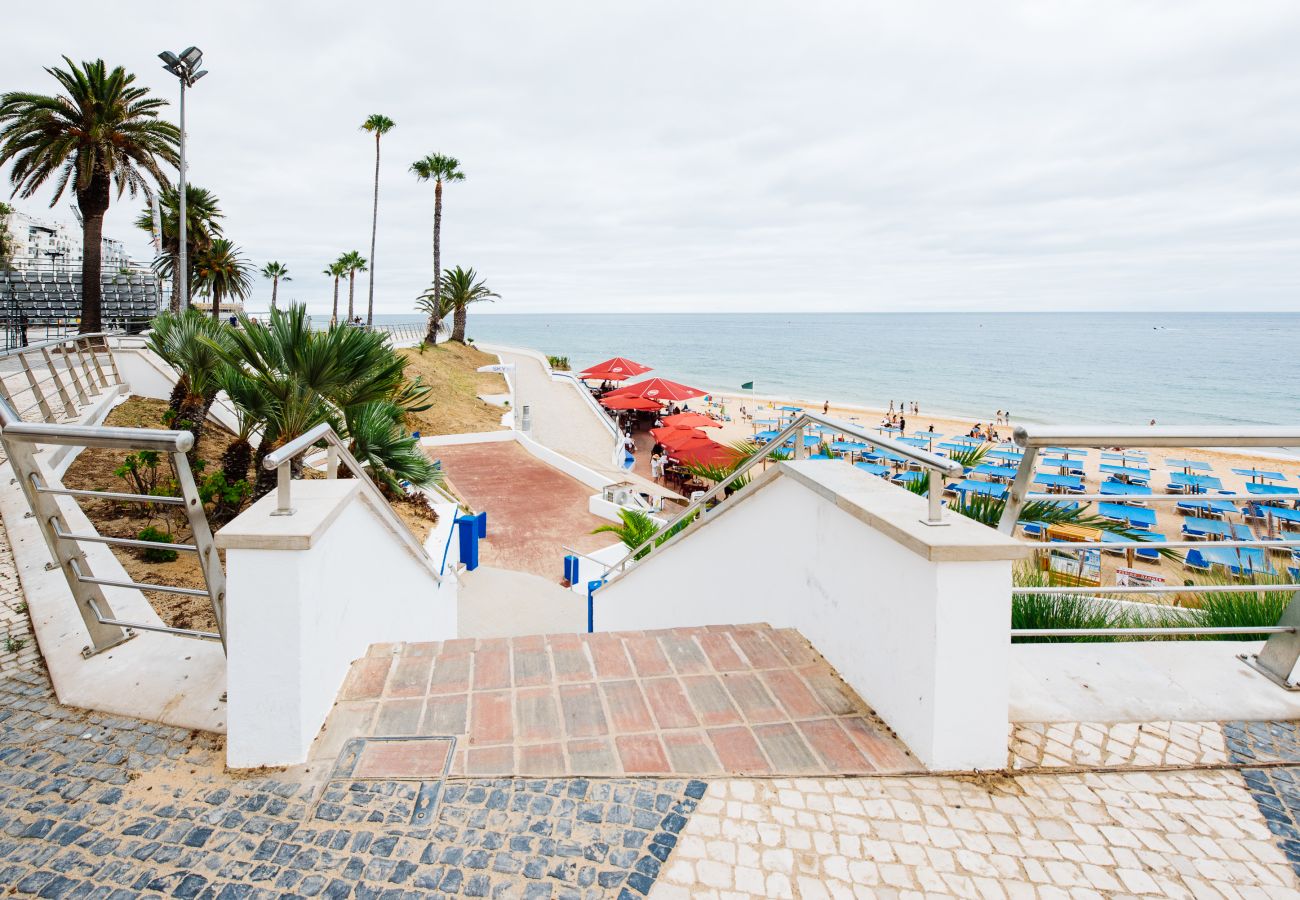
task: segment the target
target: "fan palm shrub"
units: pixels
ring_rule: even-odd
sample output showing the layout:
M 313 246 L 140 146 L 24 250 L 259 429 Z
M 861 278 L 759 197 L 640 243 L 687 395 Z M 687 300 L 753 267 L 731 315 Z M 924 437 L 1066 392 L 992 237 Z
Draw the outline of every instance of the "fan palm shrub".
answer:
M 372 222 L 372 238 L 370 248 L 370 268 L 369 273 L 367 327 L 373 326 L 375 259 L 376 255 L 377 219 L 380 162 L 380 139 L 395 126 L 393 120 L 381 114 L 372 114 L 361 124 L 361 129 L 374 135 L 375 143 L 375 159 Z
M 645 513 L 635 509 L 620 508 L 618 512 L 621 521 L 617 524 L 613 523 L 604 524 L 592 530 L 591 534 L 609 533 L 614 535 L 631 551 L 653 538 L 660 528 L 659 524 L 652 519 Z M 640 560 L 650 552 L 652 546 L 646 546 L 634 558 Z
M 190 452 L 192 459 L 201 442 L 208 413 L 223 384 L 226 369 L 225 354 L 229 349 L 231 332 L 228 326 L 191 308 L 180 314 L 164 313 L 155 318 L 148 345 L 177 371 L 178 378 L 173 391 L 168 425 L 193 432 L 195 440 L 194 448 Z
M 267 328 L 253 327 L 244 316 L 240 328 L 230 331 L 231 348 L 222 355 L 243 373 L 259 396 L 256 403 L 231 397 L 257 419 L 263 436 L 256 455 L 258 497 L 274 487 L 275 475 L 261 468 L 262 457 L 321 423 L 329 423 L 359 459 L 369 465 L 376 481 L 395 488 L 402 479 L 421 487 L 436 482 L 438 474 L 432 465 L 421 465 L 418 443 L 401 424 L 405 412 L 427 408 L 429 388 L 405 378 L 405 359 L 388 346 L 386 335 L 340 325 L 313 332 L 303 304 L 271 311 Z
M 71 186 L 82 220 L 82 300 L 80 333 L 101 331 L 103 221 L 114 191 L 134 197 L 139 191 L 169 184 L 162 165 L 177 166 L 180 134 L 177 126 L 158 117 L 166 101 L 135 85 L 135 76 L 118 67 L 109 69 L 102 59 L 78 64 L 64 56 L 65 68 L 46 68 L 46 72 L 57 81 L 63 92 L 56 95 L 11 91 L 0 96 L 0 167 L 8 163 L 14 193 L 28 199 L 52 179 L 54 184 L 53 207 Z
M 419 181 L 433 181 L 435 189 L 433 236 L 433 268 L 434 272 L 433 301 L 427 327 L 426 344 L 435 345 L 442 320 L 441 288 L 442 268 L 440 262 L 440 237 L 442 209 L 443 184 L 464 181 L 465 175 L 459 168 L 459 160 L 436 152 L 414 162 L 410 168 Z

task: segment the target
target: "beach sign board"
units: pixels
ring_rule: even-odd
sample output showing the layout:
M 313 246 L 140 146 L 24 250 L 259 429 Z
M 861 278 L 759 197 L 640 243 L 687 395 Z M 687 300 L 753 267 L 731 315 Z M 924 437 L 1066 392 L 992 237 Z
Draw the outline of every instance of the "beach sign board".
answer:
M 1116 569 L 1116 586 L 1135 587 L 1160 586 L 1166 584 L 1166 579 L 1160 575 L 1135 569 L 1121 567 Z

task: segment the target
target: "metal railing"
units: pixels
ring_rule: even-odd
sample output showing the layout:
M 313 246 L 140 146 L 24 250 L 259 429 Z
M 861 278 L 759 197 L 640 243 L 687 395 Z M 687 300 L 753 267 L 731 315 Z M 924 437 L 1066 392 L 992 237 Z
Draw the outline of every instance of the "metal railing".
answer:
M 81 653 L 88 657 L 129 640 L 135 631 L 150 631 L 221 642 L 225 648 L 225 576 L 186 454 L 195 442 L 189 431 L 23 422 L 7 402 L 0 398 L 0 436 L 18 482 L 37 521 L 55 565 L 62 570 L 91 640 Z M 39 444 L 160 452 L 171 457 L 181 496 L 159 496 L 67 488 L 50 481 L 37 463 L 34 448 Z M 99 498 L 116 502 L 182 507 L 192 533 L 193 544 L 165 544 L 72 531 L 55 497 Z M 96 575 L 82 545 L 88 543 L 197 553 L 206 585 L 201 589 L 108 578 Z M 117 616 L 101 588 L 107 586 L 209 598 L 218 631 L 208 632 L 123 620 Z
M 1203 427 L 1089 428 L 1023 425 L 1015 429 L 1013 441 L 1024 450 L 998 527 L 1004 534 L 1013 535 L 1025 505 L 1030 502 L 1069 503 L 1098 501 L 1122 503 L 1132 495 L 1031 493 L 1036 455 L 1046 447 L 1059 447 L 1091 449 L 1137 447 L 1187 448 L 1222 447 L 1300 447 L 1300 427 Z M 1012 595 L 1066 596 L 1258 593 L 1289 591 L 1294 592 L 1277 625 L 1232 627 L 1160 626 L 1129 628 L 1011 629 L 1011 637 L 1164 637 L 1269 634 L 1266 645 L 1259 655 L 1239 654 L 1242 660 L 1288 690 L 1300 690 L 1290 677 L 1300 657 L 1300 582 L 1253 582 L 1255 572 L 1245 563 L 1238 567 L 1252 582 L 1237 584 L 1211 584 L 1083 586 L 1028 586 L 1012 588 Z M 1052 541 L 1042 545 L 1043 550 L 1158 550 L 1199 547 L 1243 547 L 1294 548 L 1300 546 L 1298 539 L 1198 541 L 1144 540 Z M 1282 498 L 1232 493 L 1153 494 L 1138 495 L 1143 502 L 1254 501 Z
M 438 565 L 395 512 L 363 467 L 352 455 L 328 423 L 322 423 L 266 455 L 263 460 L 264 469 L 277 472 L 277 508 L 271 515 L 292 516 L 297 511 L 292 507 L 291 470 L 293 459 L 324 441 L 327 454 L 326 477 L 332 479 L 337 478 L 338 466 L 341 461 L 360 484 L 378 515 L 386 522 L 416 559 L 427 568 L 436 581 L 442 581 Z
M 101 332 L 56 339 L 0 352 L 0 397 L 20 419 L 37 418 L 40 422 L 51 423 L 77 418 L 80 408 L 87 406 L 105 390 L 123 382 L 109 344 L 110 339 L 122 339 L 121 333 Z
M 643 560 L 667 544 L 664 534 L 673 534 L 673 540 L 685 533 L 696 515 L 738 479 L 743 478 L 755 467 L 773 458 L 773 453 L 794 438 L 794 459 L 808 458 L 804 438 L 811 425 L 824 425 L 839 434 L 852 435 L 879 449 L 886 449 L 930 473 L 931 486 L 927 493 L 927 516 L 920 521 L 929 526 L 944 526 L 942 490 L 936 490 L 934 475 L 958 477 L 964 472 L 961 464 L 894 439 L 873 434 L 862 427 L 816 413 L 804 412 L 782 431 L 739 466 L 730 475 L 687 505 L 683 510 L 645 541 L 633 548 L 617 562 L 606 567 L 602 580 L 607 584 L 623 575 L 631 562 Z M 742 486 L 732 497 L 738 497 L 746 490 Z
M 371 326 L 371 330 L 387 334 L 396 342 L 414 341 L 419 342 L 424 340 L 427 335 L 427 325 L 423 323 L 396 323 L 392 324 L 378 324 Z

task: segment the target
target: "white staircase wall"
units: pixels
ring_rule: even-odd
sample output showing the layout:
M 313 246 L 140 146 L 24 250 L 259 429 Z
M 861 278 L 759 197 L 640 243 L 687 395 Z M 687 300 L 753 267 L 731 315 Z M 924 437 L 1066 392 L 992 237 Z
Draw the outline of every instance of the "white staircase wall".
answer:
M 226 550 L 227 602 L 228 765 L 234 768 L 295 764 L 304 761 L 353 660 L 363 657 L 372 643 L 446 640 L 457 636 L 456 582 L 449 578 L 440 583 L 373 510 L 356 480 L 298 480 L 293 483 L 294 516 L 271 516 L 276 504 L 274 493 L 263 498 L 216 534 L 217 545 Z
M 1011 567 L 1025 547 L 990 528 L 952 514 L 943 527 L 925 526 L 925 500 L 843 463 L 826 461 L 780 463 L 735 503 L 720 508 L 706 521 L 595 594 L 595 628 L 607 631 L 762 622 L 799 629 L 931 769 L 1001 768 L 1006 762 Z

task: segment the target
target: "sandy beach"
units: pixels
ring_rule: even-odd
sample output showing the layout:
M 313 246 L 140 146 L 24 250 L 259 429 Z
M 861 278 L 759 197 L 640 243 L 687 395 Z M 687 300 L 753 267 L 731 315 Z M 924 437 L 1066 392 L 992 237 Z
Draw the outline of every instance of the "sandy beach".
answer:
M 1274 453 L 1194 448 L 1134 448 L 1146 452 L 1152 473 L 1150 485 L 1156 494 L 1164 493 L 1169 471 L 1164 460 L 1177 458 L 1207 461 L 1213 468 L 1212 474 L 1220 478 L 1226 491 L 1245 494 L 1248 477 L 1235 474 L 1231 469 L 1255 466 L 1265 470 L 1281 472 L 1294 487 L 1300 479 L 1300 460 Z M 776 418 L 775 410 L 782 406 L 796 406 L 821 413 L 825 402 L 736 393 L 719 393 L 684 404 L 691 409 L 730 419 L 719 428 L 706 429 L 711 437 L 725 445 L 750 440 L 756 432 L 773 426 L 756 424 L 751 420 Z M 987 429 L 989 422 L 927 414 L 923 404 L 919 415 L 907 417 L 907 434 L 918 434 L 931 428 L 946 437 L 966 434 L 978 423 Z M 864 406 L 830 403 L 827 415 L 863 427 L 873 433 L 888 411 Z M 1172 540 L 1181 540 L 1182 517 L 1171 502 L 1150 503 L 1147 507 L 1156 513 L 1157 525 L 1153 530 Z M 1135 560 L 1131 568 L 1162 576 L 1172 584 L 1196 576 L 1178 561 L 1162 558 L 1159 562 Z M 1100 471 L 1101 451 L 1093 449 L 1082 462 L 1086 492 L 1097 493 L 1104 476 Z M 653 440 L 647 431 L 636 432 L 637 455 L 634 471 L 649 477 L 649 458 Z M 1113 584 L 1117 567 L 1130 567 L 1124 556 L 1102 553 L 1103 583 Z M 1287 555 L 1269 553 L 1269 561 L 1279 572 L 1291 561 Z M 1009 439 L 1014 427 L 1014 417 L 1011 425 L 993 425 L 1001 438 Z M 1242 522 L 1240 515 L 1228 518 L 1234 525 Z M 1260 527 L 1251 525 L 1257 536 L 1262 536 Z

